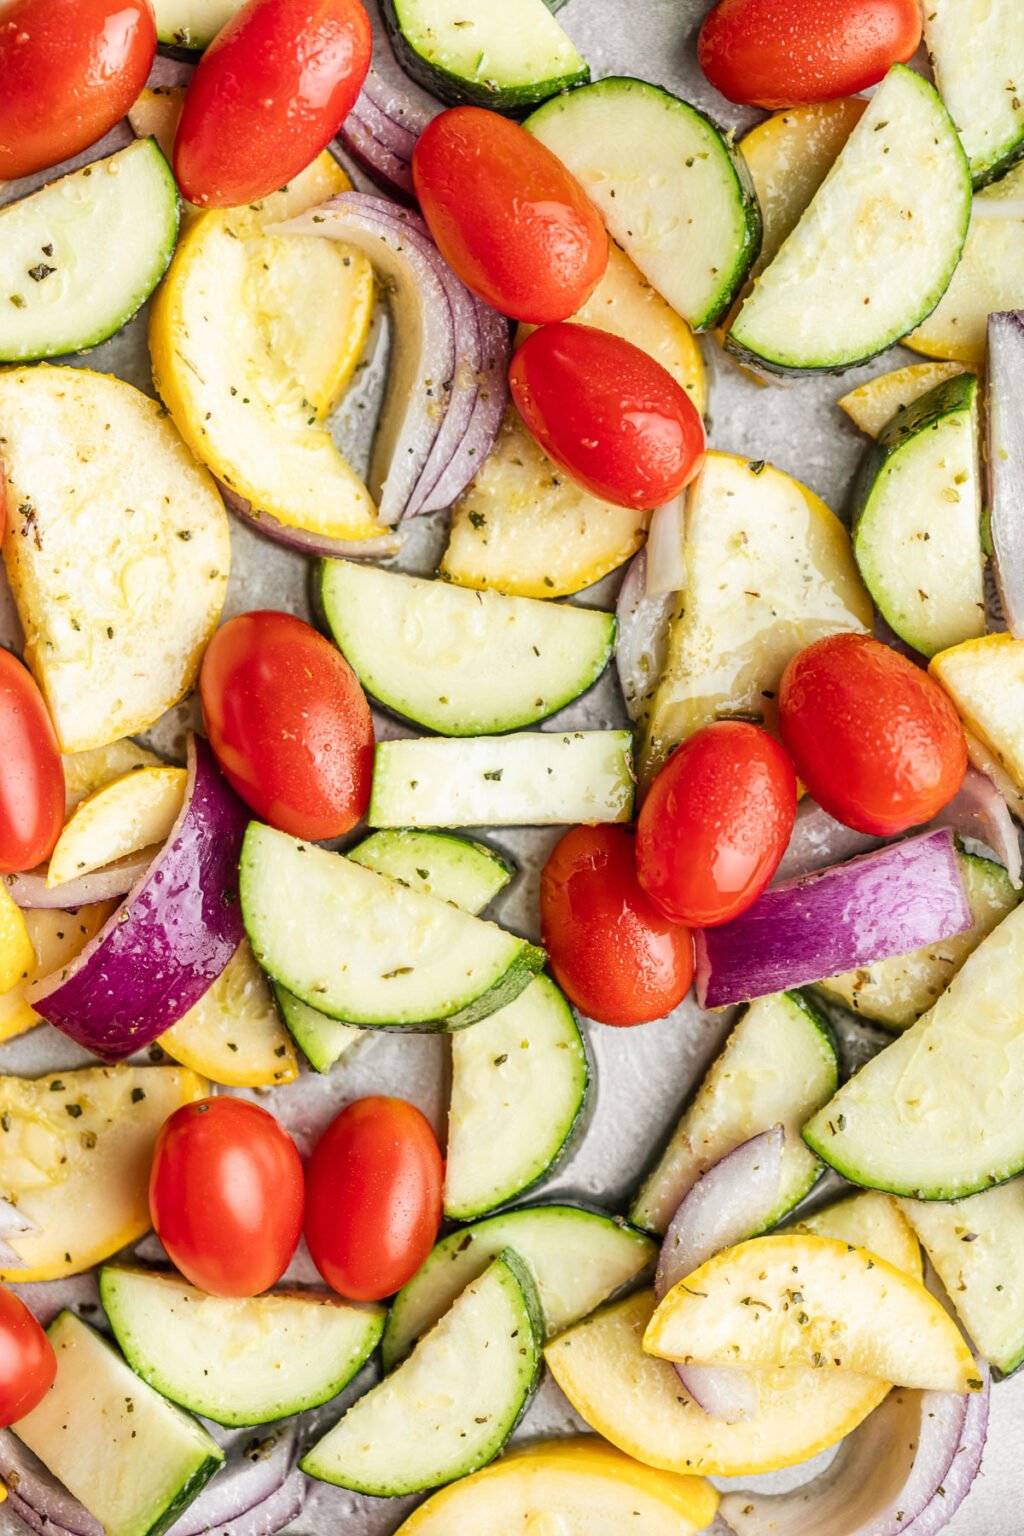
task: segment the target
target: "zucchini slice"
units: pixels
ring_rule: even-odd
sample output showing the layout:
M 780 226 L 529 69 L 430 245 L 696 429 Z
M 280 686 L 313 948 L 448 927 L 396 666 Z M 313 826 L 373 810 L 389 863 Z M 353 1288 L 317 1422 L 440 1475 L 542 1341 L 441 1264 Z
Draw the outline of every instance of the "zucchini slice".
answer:
M 171 261 L 178 232 L 179 208 L 177 187 L 169 166 L 154 139 L 144 139 L 47 185 L 35 193 L 0 210 L 0 292 L 8 297 L 0 309 L 0 362 L 31 361 L 89 348 L 109 338 L 126 324 L 154 290 Z
M 467 1031 L 459 1032 L 452 1041 L 452 1078 L 443 1198 L 445 1216 L 458 1221 L 472 1220 L 513 1199 L 549 1173 L 568 1149 L 582 1116 L 590 1078 L 585 1045 L 571 1008 L 557 986 L 545 976 L 538 976 L 515 1001 Z
M 526 1264 L 508 1248 L 461 1295 L 397 1370 L 359 1399 L 299 1463 L 303 1471 L 315 1478 L 370 1495 L 395 1496 L 440 1486 L 477 1470 L 495 1458 L 520 1418 L 537 1381 L 543 1333 L 535 1285 Z
M 233 1427 L 266 1423 L 326 1402 L 346 1386 L 375 1348 L 383 1328 L 383 1309 L 351 1305 L 333 1294 L 282 1290 L 243 1299 L 206 1295 L 172 1273 L 116 1265 L 104 1267 L 100 1274 L 100 1297 L 117 1340 L 133 1370 L 162 1396 L 215 1422 Z
M 377 744 L 368 824 L 372 827 L 532 826 L 629 821 L 635 793 L 631 765 L 631 737 L 628 731 L 520 732 L 511 736 L 453 740 L 430 738 L 387 741 Z
M 933 945 L 879 962 L 875 965 L 839 975 L 820 983 L 821 988 L 861 1016 L 894 1030 L 905 1030 L 933 1005 L 969 956 L 1021 899 L 1021 893 L 1014 889 L 1004 868 L 993 860 L 960 853 L 960 864 L 967 897 L 975 922 L 967 932 Z
M 461 737 L 509 731 L 536 723 L 557 711 L 591 687 L 606 667 L 614 646 L 616 622 L 612 613 L 476 591 L 345 561 L 327 561 L 323 565 L 321 592 L 324 610 L 333 638 L 370 694 L 392 711 L 443 735 Z
M 722 1052 L 711 1065 L 659 1161 L 644 1182 L 632 1206 L 629 1217 L 639 1228 L 663 1234 L 680 1202 L 699 1176 L 736 1146 L 780 1122 L 786 1130 L 778 1204 L 763 1225 L 770 1228 L 807 1193 L 821 1175 L 821 1165 L 800 1141 L 800 1128 L 809 1114 L 827 1101 L 839 1082 L 835 1044 L 828 1023 L 803 993 L 792 992 L 759 999 L 747 1007 L 732 1030 Z
M 811 1148 L 852 1182 L 922 1200 L 956 1200 L 1005 1180 L 1024 1169 L 1024 1126 L 1018 1111 L 1024 1088 L 1024 1064 L 1019 1047 L 1024 1007 L 1024 907 L 1018 906 L 984 939 L 928 1013 L 866 1065 L 804 1125 L 803 1137 Z
M 280 985 L 329 1017 L 364 1026 L 429 1030 L 461 1028 L 478 1021 L 516 998 L 544 963 L 544 953 L 514 935 L 335 854 L 297 840 L 257 822 L 249 823 L 240 865 L 240 897 L 247 933 L 257 960 Z
M 761 213 L 745 163 L 710 119 L 688 103 L 657 86 L 637 79 L 613 76 L 546 102 L 523 125 L 553 151 L 583 185 L 601 212 L 612 237 L 671 306 L 696 330 L 707 330 L 728 310 L 757 254 L 761 238 Z
M 938 89 L 959 131 L 976 188 L 996 178 L 1024 153 L 1024 27 L 1016 0 L 931 0 L 923 9 L 925 43 L 931 59 Z
M 929 671 L 951 697 L 966 727 L 996 759 L 996 771 L 1003 771 L 1020 791 L 1024 791 L 1024 640 L 1015 640 L 1007 633 L 991 633 L 938 654 L 931 661 Z
M 740 142 L 739 148 L 752 179 L 763 219 L 763 238 L 754 271 L 765 268 L 790 235 L 837 158 L 867 106 L 865 102 L 855 96 L 788 108 L 774 114 L 755 126 Z
M 923 1245 L 957 1313 L 979 1353 L 990 1362 L 999 1376 L 1008 1376 L 1024 1362 L 1024 1182 L 1018 1179 L 954 1203 L 904 1200 L 899 1205 Z
M 140 1379 L 103 1337 L 69 1311 L 62 1311 L 46 1331 L 58 1360 L 55 1383 L 39 1405 L 14 1425 L 17 1435 L 102 1525 L 108 1536 L 158 1536 L 184 1511 L 225 1459 L 223 1451 L 200 1424 Z
M 154 0 L 156 24 L 158 41 L 162 44 L 199 51 L 205 49 L 241 6 L 245 0 Z
M 327 1073 L 335 1063 L 366 1035 L 363 1029 L 339 1021 L 305 1003 L 277 981 L 272 980 L 271 985 L 280 1018 L 311 1067 L 318 1072 Z
M 460 0 L 386 0 L 385 17 L 400 60 L 411 76 L 444 102 L 457 105 L 467 103 L 499 110 L 523 109 L 588 80 L 590 69 L 544 0 L 475 0 L 469 8 Z
M 875 355 L 919 325 L 941 299 L 960 257 L 971 213 L 971 185 L 966 159 L 949 116 L 933 86 L 902 65 L 892 67 L 791 236 L 757 282 L 728 333 L 727 347 L 742 360 L 779 372 L 843 370 Z
M 981 544 L 982 490 L 978 435 L 978 381 L 974 373 L 963 373 L 942 383 L 893 417 L 864 457 L 854 487 L 853 549 L 861 574 L 878 607 L 895 633 L 926 657 L 985 633 L 984 561 Z
M 409 1354 L 417 1340 L 437 1323 L 469 1282 L 478 1278 L 503 1249 L 510 1246 L 528 1263 L 537 1285 L 548 1339 L 562 1331 L 638 1276 L 658 1255 L 653 1240 L 609 1215 L 572 1205 L 538 1205 L 493 1216 L 444 1237 L 391 1304 L 382 1342 L 383 1365 L 388 1372 Z

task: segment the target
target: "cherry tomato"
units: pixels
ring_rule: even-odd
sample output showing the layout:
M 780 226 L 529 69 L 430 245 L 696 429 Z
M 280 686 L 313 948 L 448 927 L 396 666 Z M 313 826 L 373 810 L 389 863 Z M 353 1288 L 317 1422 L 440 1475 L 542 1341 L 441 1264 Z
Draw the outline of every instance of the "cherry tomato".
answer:
M 964 777 L 968 758 L 962 725 L 948 696 L 928 674 L 899 653 L 864 635 L 845 632 L 818 640 L 794 657 L 784 673 L 779 693 L 780 731 L 798 774 L 815 800 L 833 817 L 856 830 L 878 836 L 890 836 L 929 821 L 956 795 Z
M 567 319 L 586 301 L 604 274 L 608 258 L 608 238 L 599 213 L 578 181 L 548 148 L 519 125 L 488 110 L 467 106 L 448 110 L 432 120 L 416 143 L 412 164 L 415 187 L 421 209 L 440 252 L 464 283 L 479 297 L 509 317 L 536 324 Z
M 922 27 L 918 0 L 719 0 L 705 18 L 698 40 L 698 58 L 708 80 L 731 101 L 772 109 L 823 101 L 855 94 L 881 80 L 893 63 L 909 61 L 921 41 Z
M 65 790 L 63 769 L 56 735 L 40 691 L 26 667 L 7 651 L 0 650 L 0 873 L 18 872 L 33 868 L 49 857 L 64 824 Z
M 174 1264 L 191 1283 L 212 1295 L 250 1297 L 266 1290 L 279 1279 L 295 1252 L 302 1229 L 304 1192 L 302 1164 L 293 1140 L 269 1112 L 245 1100 L 218 1096 L 180 1107 L 162 1126 L 155 1148 L 149 1187 L 150 1210 L 154 1228 Z
M 796 775 L 784 750 L 768 734 L 749 722 L 723 720 L 700 729 L 673 752 L 652 783 L 638 818 L 636 840 L 637 869 L 640 883 L 657 908 L 670 920 L 700 928 L 725 923 L 747 909 L 765 889 L 777 869 L 792 833 L 797 801 Z
M 607 502 L 639 509 L 651 509 L 674 498 L 699 471 L 705 450 L 704 425 L 688 394 L 654 358 L 625 339 L 586 325 L 558 323 L 534 331 L 518 349 L 510 369 L 512 396 L 528 429 L 551 459 L 592 494 Z
M 369 706 L 357 678 L 345 658 L 312 627 L 291 615 L 264 609 L 234 617 L 217 632 L 204 657 L 199 684 L 204 719 L 211 746 L 228 781 L 262 820 L 297 837 L 319 841 L 342 835 L 356 825 L 369 805 L 375 737 Z
M 443 1173 L 441 1153 L 429 1123 L 416 1107 L 400 1099 L 378 1096 L 360 1099 L 346 1106 L 322 1135 L 307 1165 L 307 1206 L 305 1234 L 312 1258 L 324 1280 L 343 1296 L 356 1301 L 377 1301 L 398 1291 L 417 1272 L 432 1248 L 440 1226 Z
M 174 145 L 173 168 L 183 197 L 205 208 L 251 203 L 282 187 L 305 168 L 326 147 L 352 109 L 368 71 L 372 46 L 371 24 L 360 0 L 247 0 L 201 57 L 187 91 Z
M 53 1383 L 56 1373 L 56 1358 L 50 1341 L 35 1317 L 22 1300 L 4 1287 L 0 1287 L 0 1427 L 5 1428 L 16 1422 L 38 1405 Z
M 123 118 L 144 85 L 155 54 L 157 40 L 152 8 L 147 0 L 6 0 L 0 11 L 0 179 L 14 179 L 51 167 L 89 147 Z
M 634 836 L 622 826 L 574 827 L 554 848 L 542 872 L 540 895 L 542 935 L 554 976 L 573 1004 L 587 1017 L 611 1026 L 631 1026 L 662 1017 L 681 1003 L 693 979 L 693 942 L 689 930 L 664 918 L 637 881 Z

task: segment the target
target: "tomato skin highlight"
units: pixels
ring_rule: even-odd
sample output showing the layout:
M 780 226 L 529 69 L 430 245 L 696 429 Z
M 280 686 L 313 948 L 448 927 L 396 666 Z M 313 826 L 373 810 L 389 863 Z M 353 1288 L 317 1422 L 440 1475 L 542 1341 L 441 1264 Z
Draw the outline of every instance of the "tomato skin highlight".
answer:
M 174 1264 L 192 1284 L 210 1294 L 237 1298 L 257 1295 L 275 1284 L 292 1258 L 302 1231 L 304 1192 L 302 1164 L 293 1140 L 270 1113 L 247 1101 L 223 1095 L 180 1107 L 167 1119 L 158 1136 L 150 1175 L 149 1202 L 154 1228 Z
M 723 720 L 705 726 L 676 748 L 653 781 L 637 822 L 636 853 L 639 881 L 654 904 L 669 920 L 695 927 L 717 926 L 739 916 L 758 899 L 776 872 L 792 833 L 797 803 L 797 777 L 785 750 L 764 731 L 749 722 Z
M 41 693 L 28 669 L 10 653 L 0 649 L 0 873 L 19 872 L 33 868 L 48 858 L 63 828 L 65 807 L 65 783 L 57 737 Z
M 370 798 L 375 733 L 367 699 L 354 672 L 339 651 L 312 627 L 291 615 L 265 609 L 237 616 L 217 631 L 205 654 L 200 673 L 199 688 L 207 734 L 218 763 L 234 789 L 262 820 L 292 835 L 313 841 L 337 837 L 352 829 L 365 813 Z
M 947 695 L 927 673 L 897 652 L 862 634 L 844 633 L 820 639 L 793 658 L 784 673 L 779 694 L 780 732 L 798 773 L 813 798 L 833 817 L 858 831 L 887 837 L 927 822 L 955 797 L 968 767 L 963 725 Z
M 880 81 L 893 64 L 909 60 L 921 42 L 922 26 L 918 0 L 720 0 L 706 16 L 698 38 L 698 59 L 708 80 L 731 101 L 773 109 L 825 101 L 857 93 Z
M 572 1003 L 586 1016 L 606 1025 L 628 1027 L 663 1017 L 681 1003 L 692 983 L 694 962 L 691 931 L 664 918 L 638 883 L 633 834 L 620 825 L 579 826 L 566 833 L 550 854 L 541 876 L 540 898 L 542 935 L 553 975 Z
M 436 1241 L 442 1214 L 443 1163 L 439 1146 L 428 1121 L 416 1107 L 400 1099 L 374 1095 L 350 1103 L 325 1130 L 308 1162 L 305 1236 L 315 1265 L 328 1285 L 350 1300 L 378 1301 L 398 1291 L 419 1269 Z
M 51 167 L 91 146 L 123 118 L 145 84 L 156 50 L 155 20 L 149 0 L 8 0 L 0 9 L 0 179 L 14 179 Z
M 360 0 L 248 0 L 202 54 L 187 91 L 174 145 L 173 168 L 183 197 L 202 207 L 224 207 L 253 202 L 277 190 L 309 165 L 332 139 L 353 106 L 368 72 L 372 47 L 371 23 Z
M 0 1286 L 0 1428 L 5 1428 L 15 1423 L 36 1407 L 46 1394 L 55 1379 L 57 1365 L 54 1351 L 48 1337 L 33 1314 L 21 1299 L 5 1287 Z
M 705 450 L 704 422 L 685 391 L 657 361 L 627 340 L 592 327 L 561 322 L 534 330 L 515 353 L 509 373 L 513 399 L 528 429 L 551 459 L 593 495 L 608 502 L 641 510 L 652 509 L 674 498 L 700 470 Z
M 517 124 L 483 108 L 464 106 L 445 111 L 429 123 L 414 147 L 412 170 L 421 211 L 445 260 L 475 295 L 511 318 L 535 324 L 564 320 L 581 308 L 607 269 L 608 240 L 601 217 L 579 182 L 546 146 Z

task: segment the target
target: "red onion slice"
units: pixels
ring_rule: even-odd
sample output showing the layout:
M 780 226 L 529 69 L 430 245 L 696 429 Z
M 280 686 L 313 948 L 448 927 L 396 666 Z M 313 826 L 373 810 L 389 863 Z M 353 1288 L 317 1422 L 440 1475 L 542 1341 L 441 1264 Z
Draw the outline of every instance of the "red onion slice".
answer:
M 393 531 L 363 540 L 341 540 L 283 524 L 265 512 L 253 509 L 251 503 L 219 480 L 218 487 L 226 506 L 246 523 L 272 540 L 308 556 L 331 559 L 387 558 L 399 552 L 404 542 L 405 534 Z
M 9 1429 L 0 1431 L 0 1476 L 6 1484 L 11 1508 L 39 1536 L 105 1536 L 104 1527 L 68 1491 Z
M 385 191 L 404 202 L 412 204 L 416 201 L 410 159 L 396 149 L 389 137 L 382 138 L 374 133 L 360 114 L 361 97 L 338 133 L 338 143 Z
M 370 68 L 357 101 L 357 110 L 361 110 L 363 102 L 370 103 L 377 112 L 393 126 L 396 136 L 403 131 L 407 136 L 406 142 L 410 155 L 416 140 L 427 124 L 441 109 L 440 105 L 409 80 L 394 59 L 383 30 L 374 36 L 374 48 L 379 58 Z M 385 73 L 380 67 L 380 53 L 385 54 L 392 67 Z
M 990 535 L 994 552 L 997 583 L 1007 627 L 1014 638 L 1024 638 L 1024 408 L 1024 310 L 991 314 L 988 319 L 988 495 Z M 988 207 L 1003 209 L 1008 205 L 994 201 Z
M 1019 833 L 1005 800 L 991 779 L 973 767 L 968 767 L 964 780 L 956 796 L 933 821 L 932 826 L 948 827 L 961 837 L 973 839 L 987 847 L 1004 866 L 1013 885 L 1021 886 L 1022 859 Z
M 200 1536 L 221 1531 L 230 1525 L 231 1536 L 269 1536 L 300 1513 L 305 1490 L 305 1478 L 294 1468 L 298 1453 L 296 1419 L 277 1425 L 230 1431 L 209 1422 L 206 1426 L 226 1454 L 224 1464 L 168 1531 L 167 1536 Z
M 244 935 L 237 896 L 238 860 L 249 812 L 220 775 L 211 750 L 204 739 L 189 735 L 187 788 L 182 809 L 165 845 L 124 902 L 71 964 L 31 988 L 31 1003 L 39 1014 L 105 1060 L 118 1061 L 157 1037 L 187 1012 L 222 972 Z
M 941 829 L 912 837 L 838 865 L 795 878 L 770 888 L 743 915 L 724 925 L 696 932 L 697 996 L 700 1007 L 719 1007 L 808 984 L 966 932 L 973 924 L 951 831 Z
M 188 61 L 175 59 L 156 54 L 146 82 L 146 88 L 153 89 L 175 87 L 188 85 L 195 70 L 195 63 Z
M 132 853 L 103 868 L 54 888 L 47 888 L 45 865 L 26 873 L 2 876 L 5 888 L 17 905 L 26 909 L 60 909 L 71 910 L 124 896 L 150 866 L 159 851 L 154 845 Z
M 984 1447 L 989 1410 L 990 1378 L 987 1366 L 979 1361 L 978 1372 L 984 1384 L 982 1392 L 968 1395 L 895 1389 L 875 1412 L 845 1439 L 825 1473 L 798 1487 L 782 1493 L 730 1491 L 722 1496 L 719 1514 L 736 1536 L 908 1536 L 935 1536 L 949 1523 L 975 1479 Z
M 673 593 L 652 597 L 647 592 L 647 551 L 643 548 L 631 561 L 619 592 L 616 610 L 617 624 L 616 666 L 627 711 L 632 721 L 640 718 L 663 671 L 667 647 L 668 627 L 675 603 Z
M 687 578 L 684 551 L 684 524 L 686 496 L 684 492 L 671 501 L 655 509 L 652 515 L 646 548 L 646 587 L 648 596 L 653 598 L 676 593 L 685 587 Z

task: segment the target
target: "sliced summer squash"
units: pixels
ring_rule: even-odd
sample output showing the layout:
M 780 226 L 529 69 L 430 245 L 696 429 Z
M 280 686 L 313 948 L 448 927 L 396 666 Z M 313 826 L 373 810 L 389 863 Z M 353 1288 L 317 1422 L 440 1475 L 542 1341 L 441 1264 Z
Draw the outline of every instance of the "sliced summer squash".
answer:
M 165 842 L 181 810 L 185 792 L 186 770 L 178 766 L 139 766 L 93 792 L 75 809 L 58 839 L 49 862 L 46 886 L 53 888 L 113 862 L 129 854 Z
M 47 1331 L 57 1359 L 57 1379 L 39 1405 L 12 1427 L 18 1436 L 102 1525 L 108 1536 L 154 1536 L 174 1523 L 224 1461 L 224 1453 L 202 1426 L 135 1375 L 117 1351 L 101 1335 L 69 1311 L 61 1311 Z
M 701 1174 L 742 1142 L 780 1122 L 786 1130 L 778 1205 L 763 1225 L 772 1226 L 813 1186 L 822 1171 L 819 1163 L 800 1142 L 800 1128 L 806 1118 L 833 1094 L 839 1078 L 834 1042 L 827 1022 L 802 993 L 793 992 L 762 998 L 749 1005 L 733 1028 L 719 1057 L 713 1062 L 657 1164 L 644 1183 L 630 1210 L 631 1220 L 644 1229 L 663 1234 L 682 1199 Z
M 176 1108 L 204 1097 L 209 1085 L 194 1073 L 179 1067 L 136 1067 L 122 1065 L 78 1069 L 31 1080 L 12 1076 L 0 1078 L 0 1110 L 4 1125 L 2 1192 L 33 1225 L 30 1231 L 6 1239 L 21 1261 L 20 1267 L 0 1271 L 0 1281 L 50 1280 L 84 1271 L 144 1234 L 149 1228 L 148 1182 L 153 1149 L 161 1125 Z
M 1017 1180 L 954 1203 L 904 1200 L 899 1205 L 923 1245 L 955 1309 L 978 1351 L 1002 1377 L 1010 1375 L 1024 1360 L 1024 1181 Z
M 468 10 L 461 0 L 386 0 L 386 16 L 399 58 L 411 76 L 443 101 L 452 104 L 468 103 L 500 110 L 522 109 L 590 79 L 588 66 L 544 0 L 476 0 Z
M 1024 907 L 1018 906 L 984 939 L 928 1012 L 868 1063 L 805 1125 L 803 1135 L 809 1146 L 852 1182 L 923 1200 L 957 1199 L 1009 1178 L 1024 1168 L 1024 1126 L 1017 1111 L 1024 1088 L 1021 1041 L 1024 1036 Z
M 783 671 L 793 655 L 823 635 L 849 630 L 871 630 L 873 609 L 856 568 L 847 531 L 829 509 L 806 487 L 764 462 L 712 451 L 689 495 L 684 541 L 687 582 L 670 625 L 666 666 L 642 725 L 640 778 L 647 783 L 674 746 L 713 719 L 739 717 L 773 726 L 776 718 L 775 698 Z
M 246 1087 L 271 1086 L 291 1081 L 298 1075 L 298 1063 L 291 1039 L 281 1023 L 267 979 L 253 957 L 249 943 L 245 939 L 207 993 L 170 1029 L 157 1038 L 160 1046 L 177 1061 L 221 1085 Z
M 203 651 L 220 617 L 231 562 L 227 515 L 210 477 L 197 463 L 156 402 L 120 379 L 76 368 L 39 367 L 0 372 L 0 460 L 7 479 L 7 535 L 2 548 L 26 640 L 25 657 L 44 693 L 63 752 L 101 746 L 152 725 L 194 682 Z
M 903 66 L 895 64 L 879 88 L 800 221 L 755 285 L 728 332 L 727 346 L 742 359 L 775 371 L 827 371 L 848 368 L 885 349 L 919 324 L 940 301 L 959 259 L 971 213 L 971 185 L 966 160 L 949 115 L 931 84 Z
M 572 732 L 520 732 L 509 736 L 454 740 L 431 738 L 382 741 L 376 748 L 372 796 L 367 818 L 370 827 L 432 827 L 591 824 L 628 821 L 632 813 L 634 792 L 629 731 Z
M 822 981 L 821 988 L 862 1016 L 893 1030 L 905 1030 L 933 1005 L 972 952 L 1018 903 L 1022 894 L 1014 889 L 1004 868 L 992 860 L 961 853 L 960 860 L 965 890 L 976 922 L 966 933 L 902 956 L 896 956 L 867 967 Z
M 85 349 L 102 342 L 126 324 L 157 285 L 170 262 L 178 232 L 178 193 L 171 170 L 155 141 L 146 138 L 83 168 L 0 210 L 0 292 L 7 297 L 0 310 L 0 362 L 27 361 Z
M 66 814 L 70 815 L 73 810 L 97 790 L 139 768 L 161 766 L 161 759 L 152 752 L 130 739 L 121 739 L 97 748 L 62 755 L 65 789 Z
M 439 1486 L 478 1470 L 497 1455 L 524 1410 L 538 1377 L 543 1331 L 535 1285 L 525 1264 L 513 1251 L 505 1250 L 477 1280 L 472 1280 L 445 1315 L 392 1374 L 352 1405 L 332 1430 L 309 1450 L 299 1464 L 308 1475 L 363 1493 L 388 1497 Z
M 383 1309 L 353 1305 L 330 1293 L 280 1290 L 248 1298 L 214 1297 L 192 1287 L 177 1274 L 116 1265 L 102 1268 L 99 1294 L 116 1339 L 134 1371 L 165 1398 L 226 1426 L 243 1426 L 270 1422 L 321 1404 L 342 1390 L 373 1351 L 383 1330 Z
M 33 951 L 33 959 L 14 986 L 0 994 L 0 1042 L 23 1034 L 41 1021 L 31 1004 L 31 983 L 67 964 L 101 928 L 114 909 L 115 903 L 105 902 L 88 906 L 73 912 L 56 909 L 27 909 L 22 914 Z
M 264 225 L 281 222 L 349 186 L 339 165 L 325 153 L 281 191 L 250 207 L 207 212 L 190 220 L 151 309 L 149 336 L 156 387 L 187 444 L 231 491 L 284 524 L 342 539 L 370 540 L 382 533 L 369 492 L 338 452 L 322 421 L 357 363 L 370 324 L 374 278 L 367 258 L 328 241 L 262 234 Z
M 468 1030 L 457 1033 L 452 1040 L 452 1078 L 443 1198 L 445 1216 L 456 1221 L 472 1220 L 512 1200 L 549 1173 L 567 1150 L 584 1108 L 589 1075 L 585 1045 L 568 1002 L 549 977 L 539 975 L 515 1001 Z
M 901 1209 L 901 1204 L 888 1195 L 872 1191 L 866 1191 L 830 1203 L 794 1224 L 791 1230 L 829 1237 L 866 1249 L 917 1280 L 924 1278 L 920 1245 L 908 1220 Z
M 923 9 L 925 41 L 941 95 L 960 134 L 976 187 L 994 179 L 1024 153 L 1024 28 L 1015 0 L 931 0 Z
M 757 1414 L 730 1424 L 712 1417 L 685 1395 L 674 1366 L 645 1352 L 642 1342 L 655 1307 L 653 1292 L 645 1290 L 607 1306 L 548 1344 L 544 1357 L 558 1385 L 589 1426 L 621 1450 L 652 1467 L 682 1473 L 731 1476 L 772 1471 L 800 1463 L 849 1434 L 886 1397 L 890 1384 L 844 1370 L 820 1370 L 792 1365 L 757 1372 L 759 1403 Z
M 905 340 L 906 345 L 932 358 L 959 360 L 976 368 L 985 365 L 988 314 L 1024 306 L 1024 215 L 1020 212 L 1024 191 L 1024 165 L 1011 169 L 1000 181 L 976 194 L 962 258 L 939 305 Z
M 158 40 L 165 45 L 200 50 L 205 49 L 245 0 L 154 0 Z
M 611 235 L 669 304 L 696 330 L 708 329 L 728 309 L 758 251 L 761 235 L 760 210 L 746 166 L 714 124 L 697 109 L 655 85 L 633 78 L 611 77 L 548 101 L 527 119 L 525 126 L 562 160 L 596 202 Z
M 315 1009 L 346 1022 L 375 1027 L 455 1029 L 474 1023 L 515 999 L 544 963 L 544 952 L 500 928 L 345 859 L 253 821 L 246 834 L 240 866 L 240 895 L 245 926 L 256 958 L 275 981 Z
M 400 1527 L 397 1536 L 503 1536 L 619 1536 L 635 1527 L 646 1536 L 691 1536 L 709 1526 L 717 1506 L 717 1495 L 711 1485 L 699 1479 L 655 1472 L 590 1436 L 534 1443 L 503 1456 L 499 1463 L 430 1496 Z
M 348 561 L 329 561 L 324 563 L 321 591 L 325 615 L 335 641 L 369 692 L 387 707 L 429 729 L 448 736 L 472 736 L 512 730 L 536 723 L 575 699 L 598 679 L 613 652 L 616 626 L 612 613 L 470 590 L 443 581 L 427 580 Z
M 954 361 L 936 361 L 915 364 L 887 373 L 880 374 L 840 398 L 837 403 L 859 429 L 876 439 L 891 420 L 941 383 L 965 371 L 965 365 Z
M 35 963 L 35 953 L 24 914 L 0 884 L 0 999 L 26 980 Z
M 673 1287 L 656 1310 L 644 1336 L 644 1349 L 663 1358 L 705 1364 L 727 1364 L 759 1369 L 800 1365 L 824 1371 L 840 1369 L 927 1390 L 962 1392 L 981 1389 L 973 1357 L 950 1315 L 922 1284 L 877 1255 L 839 1239 L 811 1234 L 786 1233 L 755 1239 L 719 1253 Z
M 993 754 L 999 766 L 1020 790 L 1024 792 L 1024 640 L 1016 640 L 1004 633 L 994 633 L 972 640 L 940 653 L 932 659 L 929 670 L 950 696 L 969 731 Z
M 986 624 L 981 533 L 982 493 L 978 433 L 978 380 L 973 373 L 963 373 L 944 382 L 894 416 L 865 455 L 854 486 L 853 549 L 861 574 L 879 609 L 895 633 L 926 657 L 985 633 Z
M 495 1215 L 443 1238 L 391 1304 L 382 1342 L 383 1363 L 387 1372 L 407 1356 L 416 1342 L 444 1315 L 466 1285 L 477 1278 L 505 1248 L 512 1248 L 528 1263 L 537 1287 L 548 1339 L 586 1315 L 616 1291 L 637 1277 L 656 1258 L 656 1243 L 617 1218 L 572 1205 L 541 1205 Z

